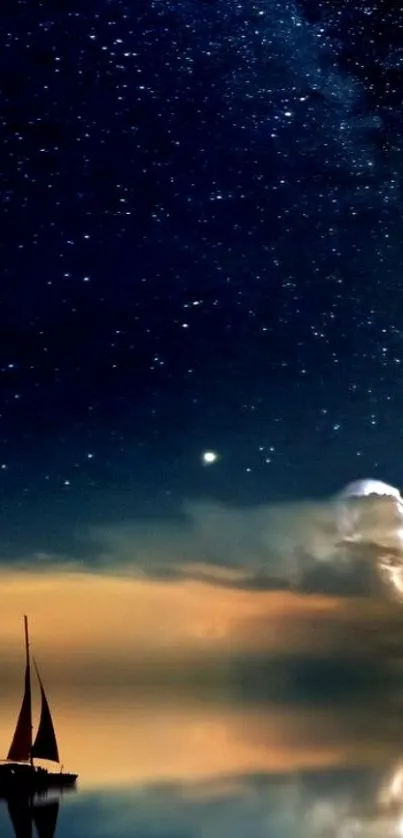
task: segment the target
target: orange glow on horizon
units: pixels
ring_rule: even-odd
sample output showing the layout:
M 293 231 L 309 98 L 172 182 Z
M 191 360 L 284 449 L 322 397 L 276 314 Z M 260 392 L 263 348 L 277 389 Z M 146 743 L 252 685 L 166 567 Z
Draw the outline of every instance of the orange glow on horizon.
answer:
M 338 600 L 324 597 L 301 597 L 285 592 L 253 592 L 188 581 L 170 583 L 141 580 L 126 576 L 61 571 L 1 572 L 2 605 L 0 616 L 0 652 L 12 648 L 14 654 L 21 641 L 22 614 L 29 614 L 31 634 L 37 647 L 61 654 L 72 651 L 82 652 L 86 647 L 102 649 L 106 653 L 124 648 L 128 651 L 161 649 L 168 650 L 228 645 L 238 624 L 247 619 L 264 616 L 271 620 L 304 619 L 304 615 L 334 613 L 340 607 Z M 269 648 L 273 643 L 269 635 L 263 644 Z
M 191 581 L 157 582 L 125 576 L 46 568 L 36 571 L 1 571 L 2 604 L 0 615 L 0 664 L 20 664 L 23 651 L 22 614 L 28 613 L 33 647 L 40 660 L 54 664 L 69 663 L 69 667 L 92 664 L 95 669 L 119 664 L 126 665 L 141 660 L 175 657 L 194 658 L 261 652 L 270 655 L 305 654 L 332 654 L 334 649 L 347 650 L 368 642 L 375 633 L 366 630 L 376 624 L 381 629 L 403 631 L 403 610 L 380 600 L 363 599 L 359 600 L 322 596 L 300 595 L 286 591 L 248 591 Z

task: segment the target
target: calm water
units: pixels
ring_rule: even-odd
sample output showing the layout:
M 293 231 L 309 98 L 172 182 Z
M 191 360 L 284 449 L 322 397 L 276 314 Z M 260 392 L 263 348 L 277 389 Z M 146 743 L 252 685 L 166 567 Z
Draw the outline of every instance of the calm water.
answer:
M 143 838 L 235 838 L 246 835 L 250 838 L 325 838 L 357 836 L 398 836 L 403 834 L 403 731 L 398 702 L 385 708 L 357 704 L 347 707 L 244 705 L 212 700 L 166 701 L 155 698 L 120 708 L 119 720 L 115 718 L 116 707 L 104 705 L 104 716 L 94 708 L 94 725 L 99 727 L 99 740 L 91 730 L 86 740 L 84 722 L 81 751 L 77 746 L 77 764 L 65 766 L 80 770 L 80 785 L 75 793 L 65 793 L 60 800 L 48 799 L 34 813 L 35 826 L 22 801 L 0 804 L 0 838 L 38 836 L 42 838 L 132 838 L 137 835 Z

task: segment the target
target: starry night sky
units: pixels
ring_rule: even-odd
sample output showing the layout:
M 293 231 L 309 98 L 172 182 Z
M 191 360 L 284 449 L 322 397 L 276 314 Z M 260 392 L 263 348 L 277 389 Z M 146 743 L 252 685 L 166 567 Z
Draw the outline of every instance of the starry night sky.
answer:
M 403 163 L 403 12 L 384 0 L 353 3 L 349 0 L 257 0 L 108 0 L 14 0 L 1 12 L 1 49 L 0 402 L 0 555 L 26 550 L 73 549 L 80 526 L 175 514 L 184 499 L 205 497 L 243 505 L 323 495 L 358 477 L 374 476 L 400 486 L 403 443 Z M 200 457 L 205 449 L 219 452 L 218 462 L 204 468 Z

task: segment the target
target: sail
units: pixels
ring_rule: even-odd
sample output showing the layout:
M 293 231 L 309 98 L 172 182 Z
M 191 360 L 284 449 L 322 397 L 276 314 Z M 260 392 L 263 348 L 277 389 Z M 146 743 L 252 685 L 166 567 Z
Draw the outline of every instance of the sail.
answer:
M 39 725 L 35 740 L 31 750 L 32 757 L 49 760 L 59 763 L 59 756 L 57 742 L 51 714 L 45 691 L 35 661 L 34 662 L 35 668 L 40 688 L 41 696 L 41 711 Z
M 15 838 L 32 838 L 32 816 L 30 803 L 28 799 L 12 799 L 8 800 L 7 805 L 10 819 L 14 829 Z
M 25 683 L 23 699 L 13 739 L 7 757 L 8 760 L 17 761 L 27 761 L 31 759 L 32 737 L 32 714 L 31 693 L 30 670 L 27 617 L 24 617 L 25 632 L 26 654 Z
M 54 838 L 56 830 L 59 810 L 59 800 L 55 800 L 44 805 L 35 806 L 32 811 L 33 822 L 34 822 L 36 829 L 38 838 Z

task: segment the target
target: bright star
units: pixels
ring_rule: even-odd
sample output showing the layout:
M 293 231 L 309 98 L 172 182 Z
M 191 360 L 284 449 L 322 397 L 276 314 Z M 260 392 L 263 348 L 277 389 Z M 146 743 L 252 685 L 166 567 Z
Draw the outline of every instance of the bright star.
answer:
M 204 451 L 202 455 L 202 462 L 206 465 L 210 465 L 214 463 L 218 460 L 218 454 L 214 451 Z

